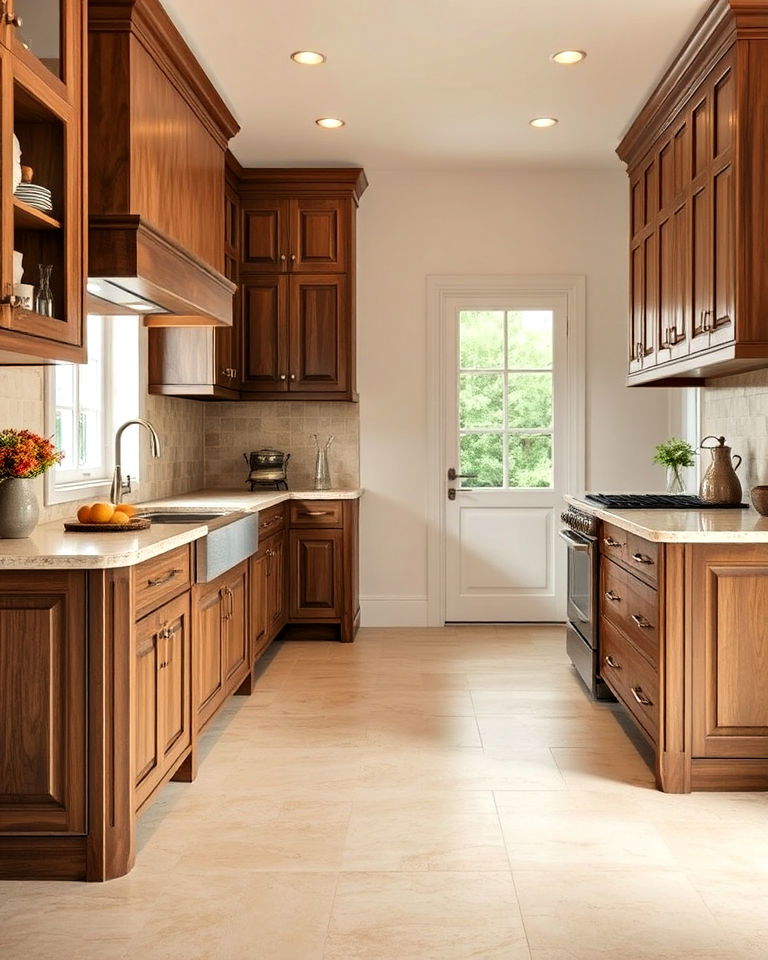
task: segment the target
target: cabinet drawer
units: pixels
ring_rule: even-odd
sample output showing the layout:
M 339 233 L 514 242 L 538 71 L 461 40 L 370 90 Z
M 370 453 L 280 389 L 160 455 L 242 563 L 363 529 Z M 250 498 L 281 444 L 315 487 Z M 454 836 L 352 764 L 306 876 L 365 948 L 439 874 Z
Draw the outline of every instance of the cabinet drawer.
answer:
M 658 662 L 659 635 L 658 630 L 658 595 L 655 589 L 637 578 L 617 564 L 603 558 L 601 562 L 601 611 L 604 616 L 623 631 L 655 667 Z
M 290 501 L 290 527 L 295 528 L 316 528 L 320 527 L 333 528 L 342 526 L 342 501 L 300 501 Z
M 609 523 L 603 522 L 600 550 L 602 556 L 609 558 L 622 565 L 647 583 L 656 586 L 658 579 L 659 549 L 658 544 L 644 539 Z
M 161 604 L 189 588 L 191 581 L 191 564 L 190 549 L 188 544 L 141 563 L 134 568 L 134 596 L 137 619 L 152 611 Z
M 259 541 L 284 529 L 285 525 L 285 503 L 274 506 L 259 512 Z
M 604 616 L 601 620 L 600 646 L 601 676 L 630 711 L 647 734 L 656 743 L 658 735 L 658 717 L 659 677 L 658 672 L 632 645 L 611 621 Z
M 627 567 L 638 577 L 655 586 L 658 581 L 658 572 L 659 550 L 657 543 L 646 540 L 631 533 L 627 533 Z

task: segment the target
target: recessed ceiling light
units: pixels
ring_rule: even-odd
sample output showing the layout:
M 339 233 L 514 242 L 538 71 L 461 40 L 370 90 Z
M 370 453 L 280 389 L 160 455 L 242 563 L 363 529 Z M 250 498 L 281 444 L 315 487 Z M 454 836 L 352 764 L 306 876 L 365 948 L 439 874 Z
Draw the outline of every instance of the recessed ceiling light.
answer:
M 558 119 L 550 117 L 541 117 L 532 119 L 529 121 L 530 125 L 536 128 L 545 128 L 552 127 L 558 123 Z
M 555 62 L 564 65 L 572 65 L 583 61 L 586 57 L 586 52 L 579 50 L 564 50 L 555 53 L 550 58 Z
M 344 126 L 346 122 L 337 118 L 328 117 L 316 119 L 315 123 L 319 126 L 328 129 L 336 129 Z
M 290 55 L 292 60 L 297 63 L 303 65 L 318 65 L 323 63 L 326 61 L 326 57 L 321 53 L 313 51 L 303 50 L 296 51 Z

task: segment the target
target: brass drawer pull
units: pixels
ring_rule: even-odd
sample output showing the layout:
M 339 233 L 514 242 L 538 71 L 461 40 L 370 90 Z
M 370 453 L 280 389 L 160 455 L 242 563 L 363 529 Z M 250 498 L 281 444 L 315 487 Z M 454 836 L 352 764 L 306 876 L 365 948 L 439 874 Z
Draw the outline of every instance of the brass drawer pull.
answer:
M 182 568 L 174 568 L 165 575 L 155 579 L 148 579 L 146 584 L 150 587 L 154 587 L 165 584 L 175 578 L 178 574 L 182 573 Z
M 631 687 L 631 692 L 638 704 L 645 706 L 653 706 L 652 702 L 643 692 L 641 687 L 637 686 L 638 687 Z
M 635 553 L 631 556 L 633 560 L 638 563 L 648 565 L 653 565 L 654 563 L 653 559 L 644 554 L 639 553 Z
M 619 548 L 623 545 L 620 542 L 609 536 L 603 539 L 604 544 L 609 547 L 614 548 Z
M 639 614 L 633 614 L 631 618 L 639 628 L 644 629 L 648 629 L 652 628 L 652 624 L 643 616 Z
M 604 658 L 606 665 L 616 670 L 621 670 L 622 668 L 620 664 L 611 656 L 613 655 L 609 655 Z
M 615 602 L 621 602 L 622 598 L 618 595 L 617 595 L 611 590 L 604 593 L 605 597 L 608 601 Z
M 329 516 L 333 516 L 333 511 L 299 511 L 299 516 L 312 517 Z

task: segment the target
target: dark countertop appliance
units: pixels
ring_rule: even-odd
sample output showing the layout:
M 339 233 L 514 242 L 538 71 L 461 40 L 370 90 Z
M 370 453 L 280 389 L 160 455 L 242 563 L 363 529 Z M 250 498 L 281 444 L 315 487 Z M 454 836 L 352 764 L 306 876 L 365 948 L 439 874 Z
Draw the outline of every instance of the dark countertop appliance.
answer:
M 250 483 L 251 492 L 258 488 L 275 489 L 288 489 L 287 478 L 287 466 L 291 454 L 273 449 L 265 448 L 242 455 L 249 466 L 249 474 L 246 482 Z

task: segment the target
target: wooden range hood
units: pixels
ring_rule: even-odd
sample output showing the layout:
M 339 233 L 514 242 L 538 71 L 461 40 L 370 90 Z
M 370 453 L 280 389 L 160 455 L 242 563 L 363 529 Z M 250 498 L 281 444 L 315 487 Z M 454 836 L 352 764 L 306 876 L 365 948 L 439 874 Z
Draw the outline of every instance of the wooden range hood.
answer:
M 89 313 L 145 315 L 146 326 L 229 326 L 232 322 L 235 285 L 224 276 L 224 171 L 227 143 L 240 127 L 157 0 L 88 0 L 89 59 Z

